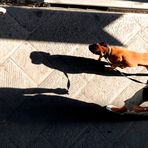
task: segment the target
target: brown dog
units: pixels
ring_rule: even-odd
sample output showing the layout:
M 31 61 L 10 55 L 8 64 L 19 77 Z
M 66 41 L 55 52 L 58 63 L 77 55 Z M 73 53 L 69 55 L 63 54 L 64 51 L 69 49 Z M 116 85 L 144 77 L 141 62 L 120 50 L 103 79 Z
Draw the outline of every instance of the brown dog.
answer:
M 112 46 L 111 47 L 105 43 L 98 43 L 90 45 L 89 46 L 89 50 L 93 53 L 101 56 L 99 58 L 98 60 L 100 61 L 102 57 L 103 57 L 108 60 L 111 64 L 111 68 L 110 66 L 109 70 L 113 70 L 117 67 L 124 68 L 128 67 L 141 66 L 145 66 L 148 70 L 148 53 L 140 53 L 119 48 Z
M 148 70 L 148 53 L 140 53 L 132 51 L 126 50 L 127 49 L 122 49 L 112 46 L 111 47 L 105 43 L 98 43 L 90 45 L 89 46 L 89 50 L 93 53 L 99 55 L 100 55 L 99 60 L 100 61 L 103 57 L 108 60 L 111 64 L 111 66 L 109 70 L 113 70 L 117 67 L 123 68 L 130 67 L 139 66 L 143 66 L 147 68 Z M 147 101 L 148 97 L 148 87 L 145 88 L 140 91 L 141 96 L 143 96 L 138 98 L 143 98 L 143 99 L 140 103 L 135 105 L 129 110 L 127 106 L 128 103 L 124 103 L 126 104 L 122 107 L 120 107 L 112 105 L 108 105 L 106 108 L 111 111 L 116 112 L 125 112 L 130 111 L 139 112 L 148 111 L 148 107 L 144 107 L 140 106 L 141 103 L 145 101 Z M 134 97 L 132 99 L 134 103 L 135 98 L 140 95 L 136 95 L 139 94 L 139 93 L 140 92 L 136 93 Z

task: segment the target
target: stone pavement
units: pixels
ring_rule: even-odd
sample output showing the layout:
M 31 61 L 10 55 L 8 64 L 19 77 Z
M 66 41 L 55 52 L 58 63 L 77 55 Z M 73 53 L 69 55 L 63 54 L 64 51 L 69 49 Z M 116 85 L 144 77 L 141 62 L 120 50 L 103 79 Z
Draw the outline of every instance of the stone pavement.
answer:
M 6 6 L 7 12 L 5 15 L 0 17 L 0 95 L 0 147 L 3 148 L 41 148 L 71 148 L 75 147 L 104 148 L 143 148 L 147 147 L 148 134 L 146 134 L 148 129 L 147 113 L 143 114 L 135 114 L 129 113 L 121 115 L 109 112 L 104 107 L 109 104 L 123 105 L 124 101 L 129 99 L 132 100 L 135 93 L 142 89 L 145 85 L 133 81 L 117 72 L 109 72 L 104 71 L 104 62 L 101 63 L 95 62 L 98 57 L 89 52 L 88 47 L 90 43 L 106 41 L 110 44 L 124 47 L 141 52 L 148 52 L 148 14 L 143 14 L 129 13 L 125 14 L 119 13 L 111 13 L 88 10 L 53 8 L 42 8 L 14 7 Z M 148 79 L 148 71 L 143 67 L 124 69 L 130 78 L 146 83 Z M 137 99 L 142 99 L 141 96 Z

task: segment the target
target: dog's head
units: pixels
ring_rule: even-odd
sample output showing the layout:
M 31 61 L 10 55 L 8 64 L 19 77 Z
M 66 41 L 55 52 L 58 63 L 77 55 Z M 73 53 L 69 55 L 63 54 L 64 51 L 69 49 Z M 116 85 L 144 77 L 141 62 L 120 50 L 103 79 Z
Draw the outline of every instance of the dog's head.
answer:
M 98 43 L 89 45 L 89 50 L 93 53 L 99 55 L 104 55 L 104 54 L 106 51 L 107 44 L 103 42 L 102 43 Z

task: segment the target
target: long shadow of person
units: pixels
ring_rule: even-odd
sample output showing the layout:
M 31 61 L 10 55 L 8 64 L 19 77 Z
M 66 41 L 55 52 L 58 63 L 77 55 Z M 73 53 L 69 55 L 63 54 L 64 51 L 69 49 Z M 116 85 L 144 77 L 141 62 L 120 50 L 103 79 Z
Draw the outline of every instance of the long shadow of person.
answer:
M 68 76 L 69 73 L 73 74 L 86 73 L 98 74 L 105 75 L 105 74 L 109 76 L 109 75 L 105 70 L 104 66 L 109 64 L 105 62 L 99 62 L 96 60 L 88 58 L 78 57 L 73 56 L 59 55 L 50 55 L 49 53 L 41 52 L 36 52 L 36 51 L 31 53 L 30 57 L 33 64 L 43 64 L 48 67 L 58 70 L 64 73 L 68 80 L 67 85 L 67 90 L 69 90 L 70 86 L 70 80 Z M 116 72 L 112 72 L 113 75 L 117 74 Z
M 15 143 L 17 143 L 18 147 L 27 147 L 27 145 L 33 142 L 38 143 L 38 138 L 43 140 L 42 137 L 46 136 L 55 143 L 57 142 L 62 143 L 62 147 L 66 147 L 65 146 L 69 140 L 71 141 L 75 140 L 75 137 L 81 132 L 82 132 L 91 125 L 96 124 L 101 127 L 104 122 L 108 123 L 109 122 L 115 122 L 119 118 L 120 121 L 122 121 L 122 117 L 118 117 L 100 106 L 96 104 L 91 103 L 87 103 L 70 98 L 56 95 L 58 93 L 59 95 L 59 88 L 55 90 L 51 89 L 37 88 L 24 89 L 14 88 L 0 88 L 0 124 L 1 130 L 0 139 L 3 139 L 3 144 L 7 145 L 10 143 L 4 139 L 10 139 Z M 54 94 L 46 94 L 48 93 L 56 93 Z M 98 133 L 98 139 L 99 134 L 97 131 L 96 134 Z
M 103 130 L 103 133 L 107 136 L 115 136 L 115 132 L 118 136 L 118 134 L 123 132 L 130 125 L 132 121 L 140 118 L 133 118 L 130 116 L 120 116 L 111 112 L 108 112 L 105 108 L 93 103 L 88 103 L 76 100 L 73 98 L 69 98 L 64 96 L 54 95 L 58 93 L 59 88 L 55 90 L 54 89 L 34 88 L 23 89 L 15 88 L 0 88 L 0 124 L 1 130 L 0 139 L 4 138 L 3 139 L 3 144 L 9 144 L 6 139 L 10 139 L 20 147 L 27 147 L 29 143 L 33 142 L 38 143 L 39 138 L 46 137 L 53 141 L 56 144 L 57 140 L 64 148 L 68 141 L 74 141 L 79 134 L 85 132 L 90 136 L 95 134 L 96 140 L 100 140 L 100 132 L 96 132 L 96 128 Z M 49 93 L 56 93 L 54 94 L 47 94 Z M 96 127 L 94 134 L 94 127 Z M 146 120 L 145 122 L 146 126 L 147 124 Z
M 35 51 L 30 54 L 30 57 L 32 61 L 32 63 L 37 64 L 42 64 L 46 65 L 46 66 L 51 68 L 56 69 L 65 73 L 69 73 L 76 74 L 83 73 L 96 74 L 108 76 L 122 76 L 119 71 L 112 71 L 110 72 L 105 69 L 105 66 L 110 65 L 108 62 L 100 61 L 99 63 L 97 60 L 89 58 L 81 57 L 72 56 L 66 55 L 50 55 L 49 53 L 43 52 L 42 52 Z M 134 76 L 132 75 L 139 76 L 148 76 L 148 74 L 144 74 L 140 73 L 136 74 L 131 74 L 123 73 L 128 76 Z
M 68 90 L 70 86 L 70 81 L 68 75 L 66 74 L 75 74 L 84 73 L 101 75 L 110 76 L 124 76 L 131 80 L 140 83 L 144 83 L 139 81 L 138 81 L 135 79 L 127 77 L 128 76 L 148 76 L 148 74 L 140 73 L 134 73 L 136 74 L 129 73 L 131 74 L 126 73 L 122 73 L 119 71 L 107 71 L 105 67 L 111 65 L 108 63 L 103 61 L 99 62 L 97 60 L 89 58 L 80 57 L 63 55 L 50 55 L 50 54 L 45 52 L 41 52 L 35 51 L 30 54 L 30 57 L 33 64 L 43 64 L 48 67 L 61 71 L 64 73 L 68 80 L 67 87 Z
M 88 58 L 78 57 L 74 56 L 58 55 L 50 55 L 49 53 L 43 52 L 36 52 L 36 51 L 31 53 L 30 57 L 32 61 L 32 63 L 37 64 L 42 64 L 46 65 L 46 66 L 51 68 L 56 69 L 65 73 L 70 73 L 74 74 L 83 73 L 103 74 L 102 71 L 104 71 L 104 66 L 109 64 L 105 62 L 97 62 L 96 60 Z

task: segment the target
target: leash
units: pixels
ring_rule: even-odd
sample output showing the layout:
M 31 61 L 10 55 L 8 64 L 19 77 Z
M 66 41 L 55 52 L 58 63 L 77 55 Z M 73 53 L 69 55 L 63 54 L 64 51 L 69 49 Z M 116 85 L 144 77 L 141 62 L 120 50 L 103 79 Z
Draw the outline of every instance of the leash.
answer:
M 145 83 L 146 82 L 142 82 L 140 81 L 129 77 L 124 73 L 120 71 L 115 68 L 115 71 L 118 72 L 123 76 L 135 82 L 142 84 L 148 85 L 148 81 Z M 111 63 L 107 57 L 106 59 L 109 65 L 111 64 Z
M 148 80 L 145 84 L 145 82 L 142 82 L 140 81 L 129 77 L 124 73 L 120 71 L 115 68 L 115 71 L 119 72 L 121 75 L 135 82 L 142 84 L 148 85 Z M 107 47 L 107 55 L 104 56 L 104 57 L 107 61 L 109 65 L 112 64 L 109 60 L 108 57 L 108 55 L 111 50 L 110 46 L 108 44 Z
M 128 77 L 127 75 L 120 71 L 116 69 L 114 70 L 118 72 L 121 74 L 121 75 L 135 82 L 142 84 L 148 85 L 148 80 L 146 83 L 132 78 Z

